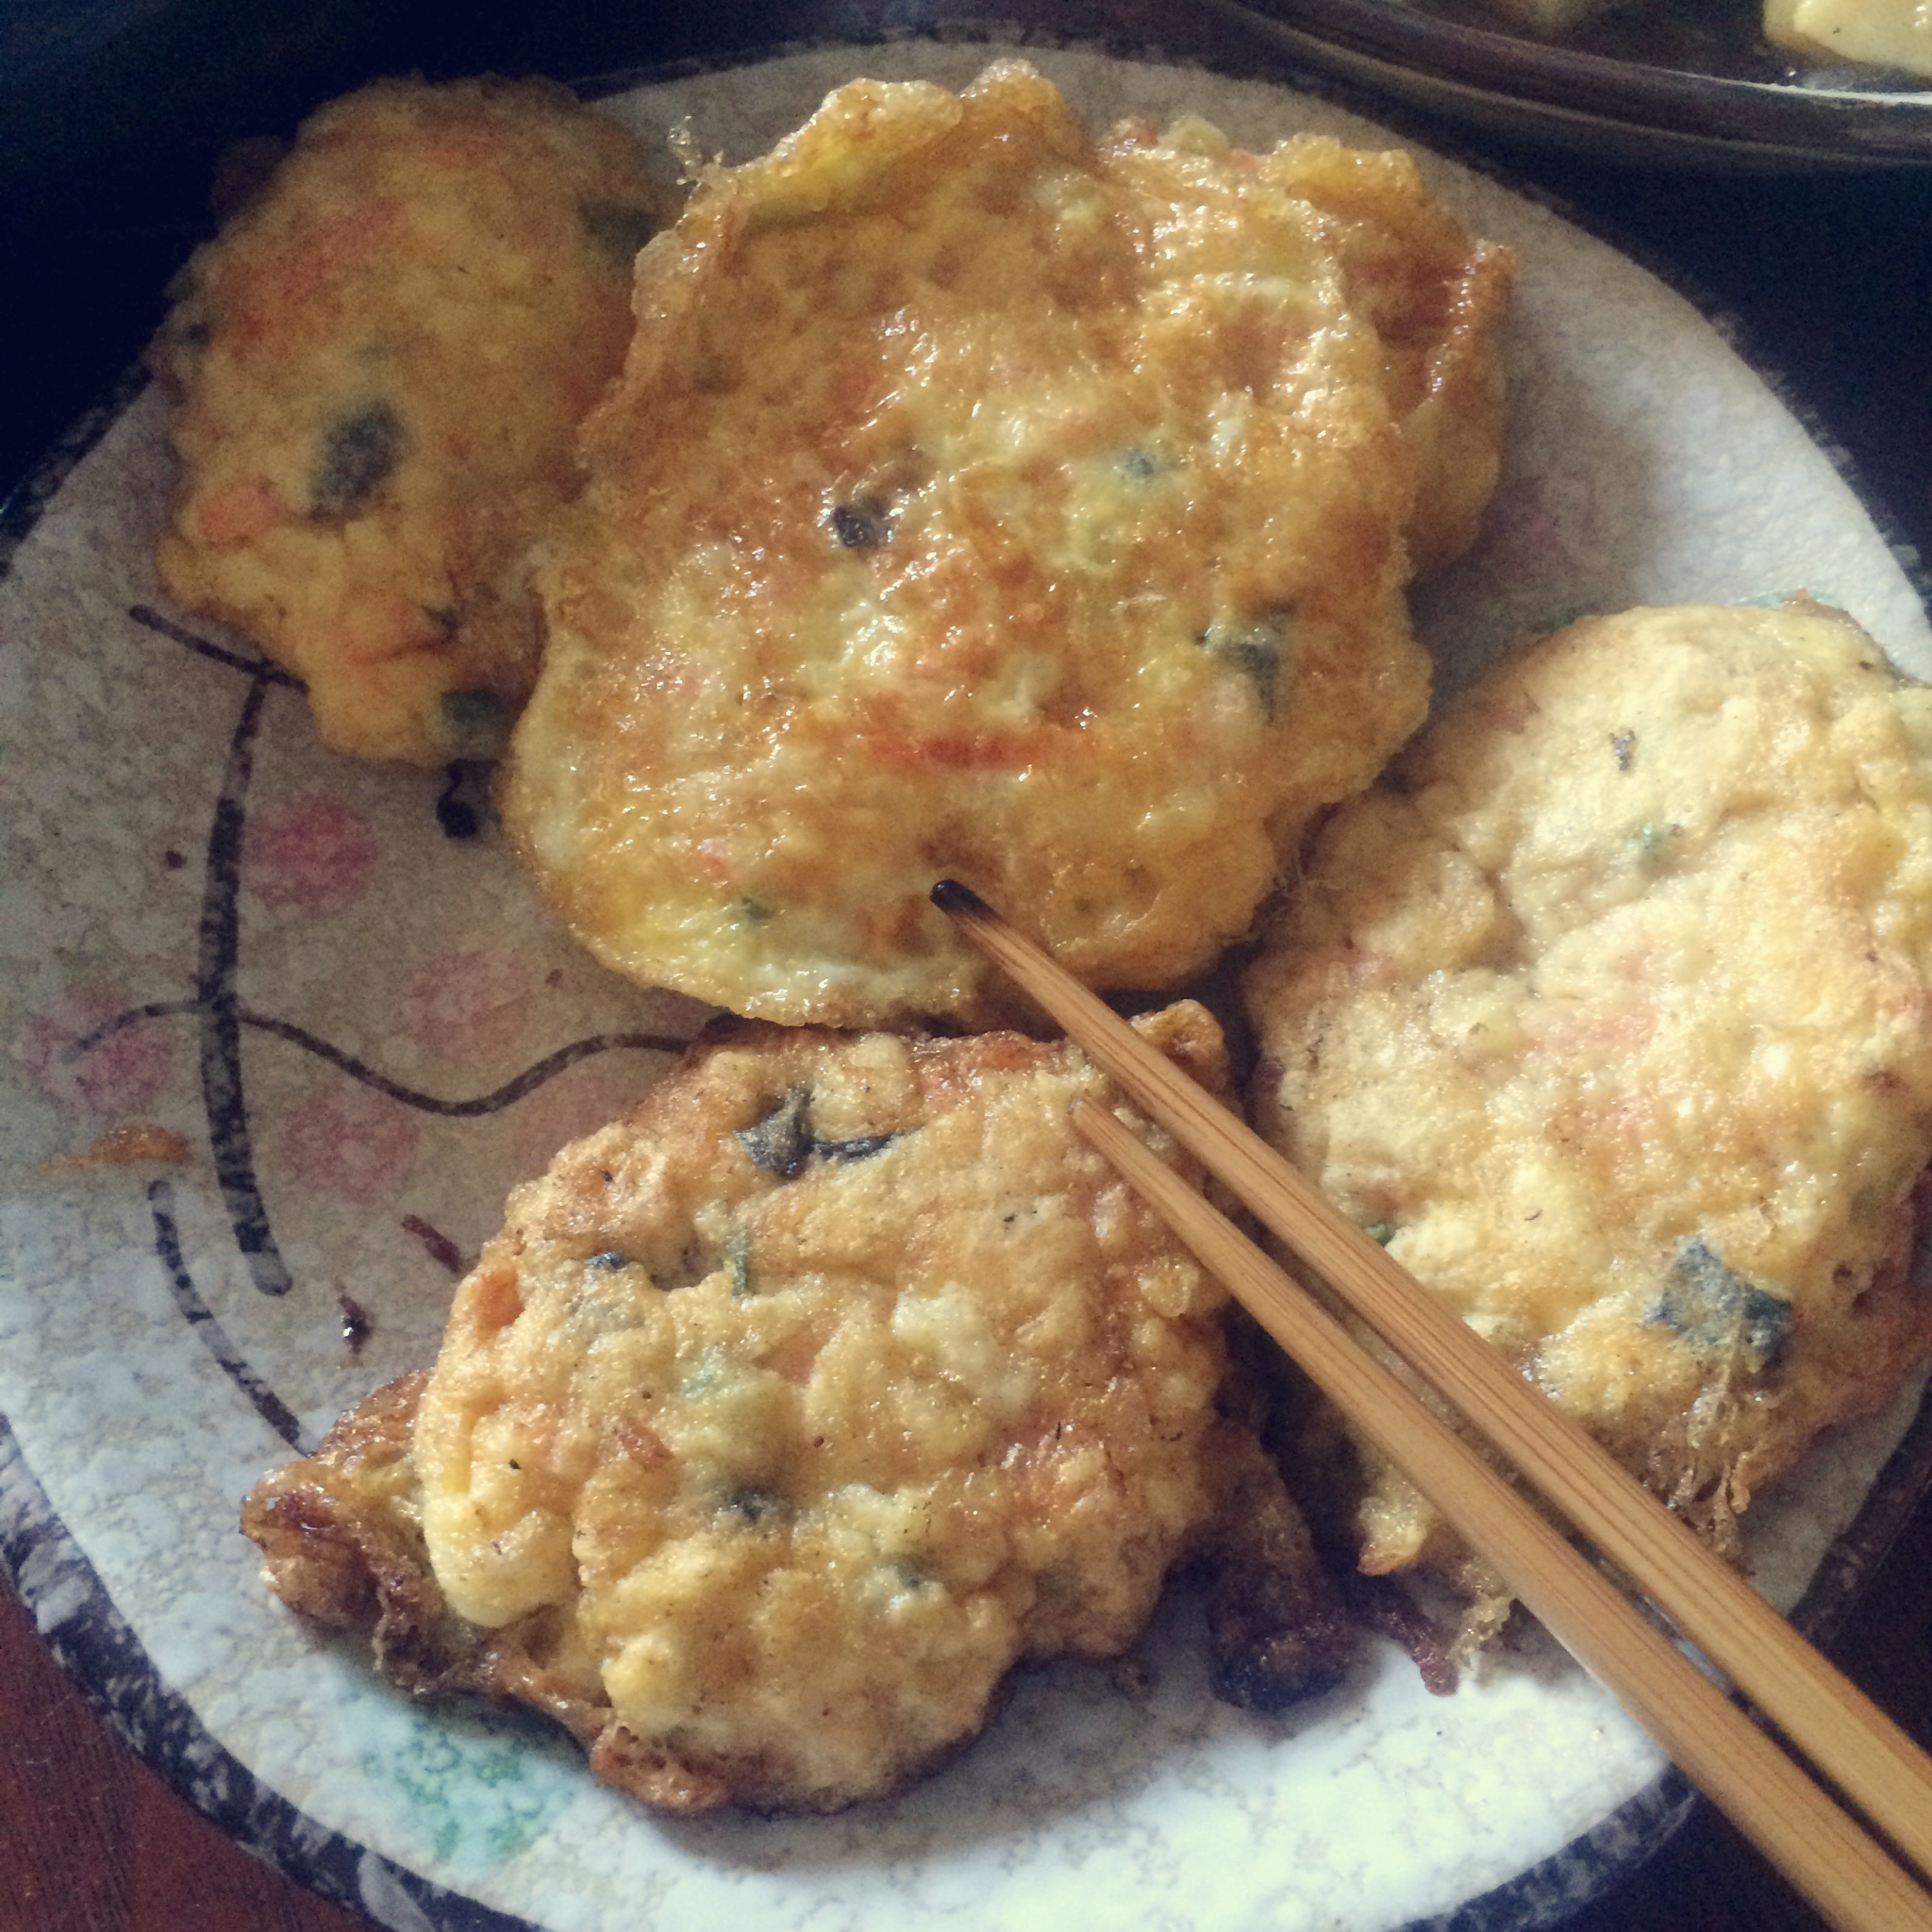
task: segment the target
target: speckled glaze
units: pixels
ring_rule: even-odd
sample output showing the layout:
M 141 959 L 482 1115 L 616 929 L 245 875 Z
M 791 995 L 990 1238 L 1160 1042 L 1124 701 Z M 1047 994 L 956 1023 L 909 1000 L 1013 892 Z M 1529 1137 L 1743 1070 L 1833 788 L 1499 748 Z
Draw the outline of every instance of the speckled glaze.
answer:
M 704 1015 L 604 976 L 538 912 L 496 841 L 475 779 L 345 764 L 315 745 L 299 692 L 243 641 L 163 608 L 147 558 L 172 484 L 158 396 L 143 392 L 114 418 L 31 522 L 0 588 L 0 1554 L 53 1645 L 142 1750 L 217 1821 L 318 1888 L 394 1928 L 540 1926 L 547 1932 L 839 1932 L 929 1925 L 1367 1932 L 1423 1923 L 1483 1932 L 1550 1925 L 1669 1832 L 1688 1800 L 1646 1740 L 1563 1657 L 1536 1648 L 1502 1659 L 1443 1701 L 1386 1650 L 1319 1704 L 1272 1722 L 1231 1711 L 1207 1695 L 1192 1601 L 1174 1592 L 1140 1649 L 1148 1680 L 1074 1664 L 1022 1674 L 986 1738 L 900 1800 L 822 1820 L 655 1822 L 589 1779 L 568 1740 L 499 1713 L 411 1707 L 266 1595 L 236 1516 L 251 1482 L 380 1380 L 428 1357 L 457 1271 L 498 1221 L 505 1189 L 637 1093 Z M 1417 602 L 1448 687 L 1516 633 L 1633 602 L 1769 597 L 1801 587 L 1847 606 L 1906 668 L 1932 673 L 1932 635 L 1910 580 L 1805 428 L 1683 301 L 1542 208 L 1428 157 L 1430 180 L 1477 229 L 1520 249 L 1524 281 L 1507 341 L 1516 412 L 1507 471 L 1481 546 Z M 991 49 L 907 42 L 815 53 L 637 90 L 608 101 L 658 152 L 685 118 L 704 150 L 751 155 L 855 73 L 967 81 Z M 1381 144 L 1378 130 L 1282 90 L 1081 52 L 1028 50 L 1093 122 L 1197 108 L 1250 146 L 1310 126 Z M 1753 1511 L 1761 1584 L 1791 1604 L 1910 1422 L 1911 1402 L 1837 1441 L 1790 1492 Z M 103 1137 L 137 1124 L 180 1137 L 130 1162 L 99 1159 Z M 1924 1430 L 1882 1491 L 1899 1495 L 1926 1462 Z

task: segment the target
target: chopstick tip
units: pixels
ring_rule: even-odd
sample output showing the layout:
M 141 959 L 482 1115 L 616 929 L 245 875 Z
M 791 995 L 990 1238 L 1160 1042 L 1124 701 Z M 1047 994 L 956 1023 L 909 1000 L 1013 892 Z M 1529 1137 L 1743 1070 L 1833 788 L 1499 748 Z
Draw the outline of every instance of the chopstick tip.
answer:
M 931 903 L 949 915 L 959 918 L 984 917 L 990 915 L 991 909 L 981 898 L 968 887 L 956 879 L 946 878 L 935 883 L 930 892 Z

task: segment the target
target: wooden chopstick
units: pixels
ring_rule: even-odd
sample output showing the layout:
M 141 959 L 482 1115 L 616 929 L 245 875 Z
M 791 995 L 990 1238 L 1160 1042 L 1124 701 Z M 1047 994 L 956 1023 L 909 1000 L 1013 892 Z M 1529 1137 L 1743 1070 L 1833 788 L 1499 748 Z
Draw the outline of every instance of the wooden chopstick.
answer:
M 1852 1932 L 1887 1932 L 1932 1924 L 1932 1901 L 1742 1711 L 1524 1499 L 1327 1313 L 1108 1111 L 1084 1101 L 1075 1108 L 1075 1124 L 1285 1347 L 1344 1414 L 1416 1483 L 1471 1545 L 1487 1556 L 1529 1609 L 1660 1743 L 1688 1774 L 1831 1922 Z
M 1551 1406 L 1270 1147 L 966 889 L 947 880 L 934 889 L 933 900 L 1154 1119 L 1166 1128 L 1442 1394 L 1830 1779 L 1922 1871 L 1932 1874 L 1932 1761 L 1570 1419 Z M 1161 1190 L 1155 1202 L 1216 1272 L 1365 1431 L 1376 1439 L 1415 1409 L 1431 1428 L 1386 1450 L 1557 1635 L 1617 1695 L 1694 1780 L 1834 1924 L 1875 1932 L 1932 1924 L 1932 1900 L 1535 1511 L 1232 1228 L 1152 1157 L 1139 1158 L 1111 1138 L 1131 1180 Z M 1350 1351 L 1341 1357 L 1302 1312 L 1306 1306 Z M 1453 1468 L 1447 1497 L 1424 1479 Z

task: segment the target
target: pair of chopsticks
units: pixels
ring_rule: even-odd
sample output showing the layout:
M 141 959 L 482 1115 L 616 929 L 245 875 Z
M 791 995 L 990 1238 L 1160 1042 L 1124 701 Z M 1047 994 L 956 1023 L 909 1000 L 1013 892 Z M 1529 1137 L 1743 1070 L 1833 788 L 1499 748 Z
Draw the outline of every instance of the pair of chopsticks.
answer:
M 1105 1108 L 1080 1102 L 1074 1123 L 1357 1427 L 1392 1460 L 1552 1633 L 1641 1722 L 1690 1778 L 1840 1932 L 1932 1932 L 1932 1897 L 1891 1853 L 1932 1878 L 1932 1760 L 1577 1425 L 1539 1393 L 1269 1146 L 969 890 L 949 879 L 933 888 L 933 901 L 1146 1112 L 1222 1182 L 1427 1382 L 1696 1649 L 1890 1842 L 1886 1850 L 1592 1562 L 1289 1276 Z

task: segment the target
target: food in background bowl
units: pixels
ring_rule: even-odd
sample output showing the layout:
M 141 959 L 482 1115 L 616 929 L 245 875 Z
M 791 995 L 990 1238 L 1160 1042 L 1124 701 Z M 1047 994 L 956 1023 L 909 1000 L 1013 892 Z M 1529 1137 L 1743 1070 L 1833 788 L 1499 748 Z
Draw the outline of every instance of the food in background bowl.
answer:
M 1809 61 L 1846 61 L 1924 76 L 1932 76 L 1932 16 L 1915 0 L 1765 0 L 1764 27 L 1770 41 Z
M 1457 17 L 1491 16 L 1541 38 L 1668 67 L 1678 66 L 1760 80 L 1784 78 L 1792 58 L 1804 68 L 1847 63 L 1899 75 L 1932 75 L 1932 21 L 1913 0 L 1762 0 L 1761 8 L 1746 0 L 1724 0 L 1686 8 L 1664 0 L 1470 0 L 1468 5 L 1434 8 Z

